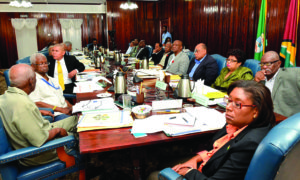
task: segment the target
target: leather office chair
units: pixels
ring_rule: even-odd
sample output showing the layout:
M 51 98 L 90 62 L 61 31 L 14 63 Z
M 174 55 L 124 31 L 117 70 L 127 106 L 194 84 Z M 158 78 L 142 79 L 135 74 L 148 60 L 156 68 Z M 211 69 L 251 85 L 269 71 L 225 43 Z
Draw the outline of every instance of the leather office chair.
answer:
M 184 52 L 188 55 L 189 59 L 190 62 L 195 56 L 194 52 L 190 51 L 186 51 L 188 52 Z
M 149 52 L 148 59 L 151 57 L 153 50 L 152 46 L 150 45 L 146 45 L 146 49 L 147 47 Z
M 16 63 L 17 64 L 26 64 L 31 65 L 30 60 L 30 56 L 26 57 L 22 59 L 17 60 Z
M 282 122 L 274 127 L 266 136 L 261 142 L 256 150 L 254 155 L 252 159 L 245 177 L 245 180 L 270 180 L 274 179 L 283 180 L 294 179 L 300 176 L 300 172 L 299 169 L 300 165 L 300 161 L 298 160 L 300 152 L 300 113 L 297 113 Z M 170 168 L 166 168 L 160 172 L 159 177 L 162 180 L 177 180 L 175 179 L 181 176 Z
M 226 67 L 226 57 L 224 57 L 218 54 L 212 54 L 214 55 L 210 55 L 217 61 L 218 67 L 218 75 L 220 75 L 220 71 L 225 67 Z
M 256 73 L 257 72 L 261 70 L 260 63 L 259 65 L 260 61 L 253 59 L 247 59 L 244 64 L 243 66 L 246 67 L 250 68 L 252 70 L 253 74 L 254 77 Z
M 75 160 L 75 165 L 69 164 L 70 160 L 66 164 L 59 160 L 48 163 L 43 165 L 31 167 L 25 167 L 20 165 L 17 161 L 25 157 L 26 157 L 50 150 L 59 148 L 65 146 L 69 148 L 74 147 L 77 143 L 74 136 L 68 136 L 50 141 L 46 143 L 40 147 L 28 147 L 16 150 L 13 150 L 8 140 L 1 118 L 0 119 L 0 172 L 3 180 L 21 180 L 44 179 L 54 179 L 65 175 L 71 173 L 81 170 L 84 167 L 79 164 L 79 158 L 75 158 L 71 155 L 71 159 Z M 71 167 L 65 167 L 69 165 Z M 84 173 L 84 170 L 81 171 Z

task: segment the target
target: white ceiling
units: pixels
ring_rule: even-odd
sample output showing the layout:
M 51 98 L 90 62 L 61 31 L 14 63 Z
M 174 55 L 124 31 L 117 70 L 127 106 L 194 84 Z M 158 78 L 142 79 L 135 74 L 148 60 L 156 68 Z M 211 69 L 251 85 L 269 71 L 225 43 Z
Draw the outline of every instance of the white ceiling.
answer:
M 40 4 L 102 4 L 106 2 L 106 0 L 28 0 L 31 1 L 34 5 L 35 3 Z M 11 1 L 9 0 L 0 0 L 0 3 L 7 3 L 5 2 L 9 3 Z

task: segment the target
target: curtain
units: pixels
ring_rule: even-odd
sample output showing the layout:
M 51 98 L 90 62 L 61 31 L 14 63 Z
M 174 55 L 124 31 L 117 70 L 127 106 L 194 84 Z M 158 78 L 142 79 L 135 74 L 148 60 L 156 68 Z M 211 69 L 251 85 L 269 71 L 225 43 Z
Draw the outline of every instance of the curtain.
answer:
M 37 19 L 32 18 L 24 19 L 15 18 L 11 19 L 11 20 L 13 28 L 14 26 L 17 44 L 18 58 L 21 59 L 25 57 L 29 56 L 38 51 L 37 44 L 37 35 L 36 33 Z
M 69 41 L 73 44 L 72 45 L 73 50 L 77 49 L 80 50 L 82 49 L 81 32 L 81 26 L 83 22 L 83 20 L 81 19 L 59 19 L 61 25 L 62 31 L 62 36 L 64 43 L 65 41 Z

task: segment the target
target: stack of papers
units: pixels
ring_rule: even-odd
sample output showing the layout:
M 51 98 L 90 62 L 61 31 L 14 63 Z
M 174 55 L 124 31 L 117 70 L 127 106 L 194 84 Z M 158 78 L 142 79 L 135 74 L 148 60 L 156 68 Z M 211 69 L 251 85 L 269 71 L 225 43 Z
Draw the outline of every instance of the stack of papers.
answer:
M 92 92 L 96 90 L 103 90 L 102 86 L 93 81 L 86 81 L 82 82 L 77 82 L 75 83 L 76 85 L 73 90 L 73 93 L 83 93 Z
M 100 76 L 100 74 L 96 72 L 84 72 L 76 74 L 76 81 L 86 81 L 91 80 L 96 77 L 99 76 Z
M 151 69 L 135 69 L 134 72 L 135 70 L 134 74 L 135 72 L 137 76 L 141 78 L 158 78 L 160 74 L 161 73 L 157 70 L 155 69 L 149 70 Z
M 131 133 L 153 133 L 162 131 L 169 136 L 175 136 L 194 133 L 203 131 L 207 131 L 211 130 L 220 129 L 226 124 L 225 115 L 219 112 L 214 109 L 203 107 L 194 107 L 192 108 L 186 108 L 187 113 L 183 113 L 174 115 L 175 114 L 169 115 L 154 115 L 144 119 L 135 120 L 132 129 Z M 179 121 L 181 117 L 189 117 L 187 116 L 195 117 L 194 126 L 187 126 L 180 124 L 176 124 L 178 125 L 168 123 L 173 116 L 178 116 Z M 184 124 L 184 121 L 180 121 L 180 122 Z
M 81 101 L 73 106 L 73 113 L 79 112 L 94 111 L 106 111 L 104 112 L 110 111 L 114 111 L 119 109 L 115 106 L 113 98 L 104 98 L 102 99 L 95 99 L 83 101 Z
M 133 120 L 130 114 L 130 111 L 118 111 L 118 112 L 98 113 L 96 113 L 84 114 L 79 117 L 79 121 L 77 126 L 77 130 L 78 132 L 90 130 L 103 129 L 117 128 L 124 127 L 132 126 Z

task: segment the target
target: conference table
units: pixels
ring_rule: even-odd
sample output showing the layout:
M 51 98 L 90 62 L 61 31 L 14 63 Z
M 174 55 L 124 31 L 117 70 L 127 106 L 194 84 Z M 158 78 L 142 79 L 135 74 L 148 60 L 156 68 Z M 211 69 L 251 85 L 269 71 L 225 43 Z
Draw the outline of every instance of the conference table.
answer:
M 132 152 L 132 154 L 136 154 L 141 153 L 143 147 L 149 146 L 161 143 L 166 143 L 171 142 L 182 141 L 190 139 L 200 138 L 208 135 L 212 135 L 218 130 L 213 130 L 171 137 L 166 136 L 163 132 L 160 132 L 151 134 L 147 134 L 147 136 L 139 138 L 135 138 L 130 131 L 131 127 L 127 127 L 123 128 L 119 128 L 100 130 L 96 130 L 79 132 L 79 146 L 81 154 L 90 154 L 99 153 L 124 149 L 130 149 Z M 98 99 L 97 94 L 107 92 L 108 86 L 104 90 L 91 92 L 92 93 L 80 93 L 76 94 L 77 98 L 77 102 L 85 100 L 94 99 Z M 141 179 L 140 172 L 140 167 L 139 156 L 133 155 L 132 159 L 134 178 L 135 180 Z M 154 86 L 156 79 L 148 79 L 143 81 L 143 85 L 148 86 Z M 287 118 L 279 114 L 275 113 L 276 117 L 277 124 Z M 214 108 L 217 106 L 213 106 L 210 108 Z M 156 114 L 152 111 L 152 115 Z

